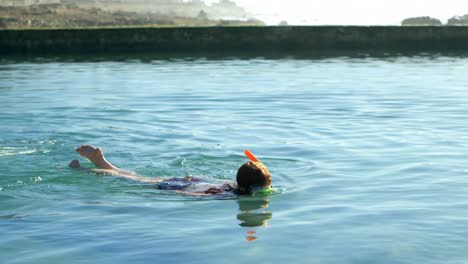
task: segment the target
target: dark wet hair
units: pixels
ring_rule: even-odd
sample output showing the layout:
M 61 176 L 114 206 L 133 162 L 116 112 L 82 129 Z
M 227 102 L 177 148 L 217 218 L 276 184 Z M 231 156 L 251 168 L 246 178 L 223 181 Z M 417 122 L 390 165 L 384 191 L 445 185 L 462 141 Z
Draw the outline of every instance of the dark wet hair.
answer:
M 238 169 L 236 178 L 237 184 L 237 191 L 243 193 L 251 193 L 253 188 L 257 188 L 270 187 L 271 183 L 271 176 L 268 170 L 262 163 L 249 161 L 245 163 Z

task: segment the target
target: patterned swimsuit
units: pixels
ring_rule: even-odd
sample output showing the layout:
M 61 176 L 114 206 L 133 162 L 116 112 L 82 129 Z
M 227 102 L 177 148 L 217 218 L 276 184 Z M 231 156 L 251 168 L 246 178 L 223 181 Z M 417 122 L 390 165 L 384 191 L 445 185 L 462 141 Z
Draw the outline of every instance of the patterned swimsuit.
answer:
M 154 187 L 159 190 L 185 191 L 194 191 L 201 188 L 206 189 L 205 193 L 218 193 L 218 191 L 209 191 L 212 190 L 219 190 L 219 192 L 232 192 L 236 189 L 232 185 L 228 183 L 218 184 L 214 184 L 210 183 L 204 179 L 190 176 L 187 176 L 183 178 L 169 178 L 155 184 Z

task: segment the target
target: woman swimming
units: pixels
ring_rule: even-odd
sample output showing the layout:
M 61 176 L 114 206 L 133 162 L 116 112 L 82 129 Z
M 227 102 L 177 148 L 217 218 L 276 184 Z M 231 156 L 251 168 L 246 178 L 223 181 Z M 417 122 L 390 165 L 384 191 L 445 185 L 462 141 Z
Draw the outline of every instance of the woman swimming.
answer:
M 101 148 L 97 148 L 93 146 L 85 144 L 77 148 L 76 152 L 90 160 L 97 168 L 89 169 L 82 167 L 77 159 L 70 162 L 69 167 L 76 169 L 86 170 L 97 173 L 102 173 L 131 180 L 147 184 L 154 184 L 155 189 L 168 190 L 184 194 L 202 196 L 224 194 L 252 194 L 258 192 L 269 192 L 271 189 L 271 177 L 269 171 L 261 162 L 254 158 L 255 161 L 250 161 L 245 163 L 237 170 L 236 183 L 232 182 L 225 182 L 213 185 L 201 178 L 189 176 L 181 178 L 151 178 L 138 175 L 137 173 L 121 169 L 107 161 L 104 156 Z M 250 153 L 248 152 L 251 159 Z

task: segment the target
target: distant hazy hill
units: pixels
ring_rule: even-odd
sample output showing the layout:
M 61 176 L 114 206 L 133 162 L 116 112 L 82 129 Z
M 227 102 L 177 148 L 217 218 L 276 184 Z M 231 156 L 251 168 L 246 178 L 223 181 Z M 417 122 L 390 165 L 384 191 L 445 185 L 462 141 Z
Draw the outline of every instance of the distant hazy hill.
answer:
M 24 6 L 42 4 L 47 4 L 60 3 L 63 1 L 59 0 L 0 0 L 0 6 Z
M 417 17 L 404 19 L 401 24 L 403 25 L 401 26 L 438 26 L 442 25 L 442 22 L 439 20 L 435 18 L 432 18 L 428 16 L 423 16 L 425 17 Z

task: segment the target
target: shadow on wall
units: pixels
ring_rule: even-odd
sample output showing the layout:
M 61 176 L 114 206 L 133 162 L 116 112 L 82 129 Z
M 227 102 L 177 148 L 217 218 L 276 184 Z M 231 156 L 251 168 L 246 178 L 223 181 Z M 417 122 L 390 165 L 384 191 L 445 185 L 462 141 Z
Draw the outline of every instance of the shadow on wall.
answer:
M 202 27 L 140 28 L 86 29 L 34 30 L 0 30 L 0 53 L 9 54 L 86 53 L 98 53 L 125 52 L 136 53 L 151 52 L 161 54 L 175 52 L 197 53 L 196 52 L 233 54 L 244 52 L 256 53 L 258 57 L 266 53 L 286 54 L 301 53 L 314 53 L 351 51 L 356 52 L 383 51 L 413 52 L 434 51 L 465 50 L 468 42 L 468 27 L 445 27 L 435 26 L 405 27 L 395 26 L 391 27 L 333 26 L 277 26 L 275 27 Z

